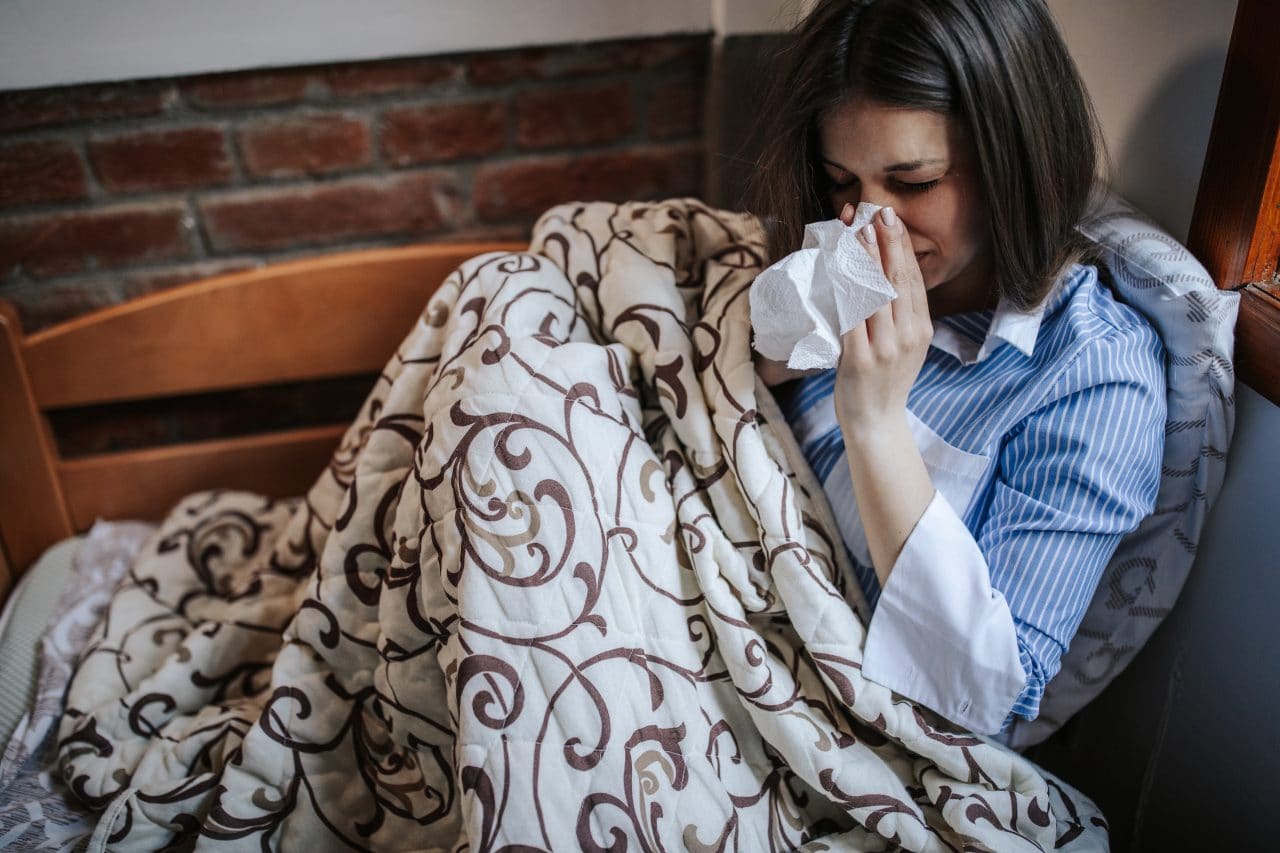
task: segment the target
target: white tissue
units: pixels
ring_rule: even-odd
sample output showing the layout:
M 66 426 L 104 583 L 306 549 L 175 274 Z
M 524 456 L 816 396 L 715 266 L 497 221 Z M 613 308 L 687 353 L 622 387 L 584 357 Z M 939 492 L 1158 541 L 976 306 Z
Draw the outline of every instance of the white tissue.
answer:
M 881 266 L 857 238 L 857 230 L 871 221 L 880 206 L 864 203 L 858 206 L 851 227 L 836 219 L 807 224 L 802 249 L 788 255 L 758 275 L 749 294 L 755 349 L 770 360 L 785 361 L 790 369 L 834 368 L 840 356 L 840 337 L 898 295 L 881 270 Z

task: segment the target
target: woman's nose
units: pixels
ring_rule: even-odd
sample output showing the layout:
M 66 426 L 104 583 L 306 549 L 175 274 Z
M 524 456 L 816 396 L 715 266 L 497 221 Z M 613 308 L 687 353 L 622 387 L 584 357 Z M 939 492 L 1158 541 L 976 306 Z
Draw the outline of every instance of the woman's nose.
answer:
M 869 203 L 879 207 L 890 206 L 895 202 L 892 194 L 888 192 L 886 188 L 874 186 L 868 186 L 864 185 L 859 200 L 860 202 Z

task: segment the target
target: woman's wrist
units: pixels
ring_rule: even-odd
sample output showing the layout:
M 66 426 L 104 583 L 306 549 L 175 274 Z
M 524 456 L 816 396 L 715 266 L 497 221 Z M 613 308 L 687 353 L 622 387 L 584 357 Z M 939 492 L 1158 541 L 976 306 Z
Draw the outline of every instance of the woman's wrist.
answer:
M 915 441 L 904 407 L 891 413 L 849 419 L 841 424 L 852 485 L 866 536 L 873 568 L 882 585 L 886 582 L 911 532 L 927 507 L 934 494 L 933 484 Z
M 904 438 L 914 443 L 904 407 L 880 411 L 836 412 L 846 448 L 851 455 L 855 452 L 872 452 L 890 449 Z

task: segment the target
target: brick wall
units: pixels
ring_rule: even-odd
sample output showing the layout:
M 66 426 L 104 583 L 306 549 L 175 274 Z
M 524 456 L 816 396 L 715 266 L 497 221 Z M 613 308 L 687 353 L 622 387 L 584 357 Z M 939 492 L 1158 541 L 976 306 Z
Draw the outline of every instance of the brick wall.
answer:
M 709 36 L 681 36 L 508 51 L 0 93 L 0 296 L 16 304 L 28 331 L 168 285 L 285 258 L 358 247 L 441 240 L 523 237 L 542 209 L 566 200 L 648 198 L 704 193 L 702 124 Z

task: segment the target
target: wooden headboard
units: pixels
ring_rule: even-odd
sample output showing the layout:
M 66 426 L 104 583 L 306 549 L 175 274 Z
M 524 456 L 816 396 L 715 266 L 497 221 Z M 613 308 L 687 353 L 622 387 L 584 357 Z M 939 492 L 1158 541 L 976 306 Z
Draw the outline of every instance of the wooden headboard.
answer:
M 439 283 L 463 260 L 486 251 L 523 249 L 523 244 L 466 243 L 367 250 L 289 262 L 188 284 L 83 316 L 25 337 L 13 307 L 0 300 L 0 601 L 20 575 L 45 548 L 103 518 L 157 519 L 183 495 L 205 488 L 243 488 L 278 497 L 303 493 L 321 470 L 346 426 L 341 424 L 63 459 L 54 441 L 47 413 L 64 408 L 220 391 L 376 372 L 385 364 Z

